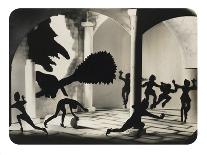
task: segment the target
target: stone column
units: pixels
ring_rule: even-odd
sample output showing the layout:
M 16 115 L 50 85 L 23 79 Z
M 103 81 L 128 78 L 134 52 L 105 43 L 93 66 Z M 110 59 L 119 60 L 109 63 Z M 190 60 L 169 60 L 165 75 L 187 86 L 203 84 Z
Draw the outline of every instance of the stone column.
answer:
M 136 59 L 137 55 L 136 50 L 136 46 L 135 48 L 136 42 L 136 38 L 137 22 L 137 17 L 136 15 L 137 9 L 128 9 L 128 14 L 130 18 L 131 30 L 131 57 L 130 62 L 131 60 L 130 65 L 130 97 L 129 101 L 130 111 L 130 116 L 133 112 L 132 104 L 133 105 L 134 105 L 136 101 L 136 96 L 137 98 L 135 90 L 136 89 L 135 87 L 138 83 L 137 84 L 137 79 L 136 74 L 137 76 L 136 69 L 137 66 L 136 61 L 139 61 L 137 60 Z
M 84 28 L 84 59 L 92 53 L 93 53 L 93 28 L 94 24 L 90 22 L 86 21 L 88 22 L 82 22 L 81 24 Z M 84 101 L 84 106 L 90 110 L 88 111 L 95 111 L 95 107 L 93 107 L 93 88 L 92 84 L 85 84 L 84 87 L 84 98 L 83 103 Z
M 35 89 L 35 81 L 36 77 L 35 72 L 35 64 L 31 59 L 27 59 L 26 61 L 25 70 L 25 100 L 27 101 L 26 106 L 26 110 L 29 115 L 32 119 L 35 119 L 37 117 L 36 110 L 36 106 Z

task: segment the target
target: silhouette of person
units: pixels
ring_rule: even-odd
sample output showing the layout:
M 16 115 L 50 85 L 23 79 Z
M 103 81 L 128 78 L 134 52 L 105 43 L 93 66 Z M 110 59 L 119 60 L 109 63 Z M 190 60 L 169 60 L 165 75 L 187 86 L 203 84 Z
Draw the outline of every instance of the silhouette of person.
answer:
M 26 104 L 27 103 L 24 96 L 22 94 L 22 101 L 20 101 L 20 96 L 19 92 L 16 92 L 14 95 L 14 100 L 16 101 L 12 106 L 11 104 L 11 108 L 15 108 L 22 112 L 22 114 L 18 115 L 17 116 L 18 123 L 19 123 L 21 128 L 20 129 L 22 133 L 23 131 L 23 129 L 21 120 L 23 120 L 27 122 L 29 124 L 35 129 L 44 131 L 47 135 L 48 134 L 47 130 L 45 128 L 41 128 L 35 125 L 30 117 L 27 113 L 25 109 L 24 104 Z
M 125 76 L 125 78 L 122 77 L 123 72 L 121 71 L 118 72 L 120 73 L 119 78 L 120 80 L 124 81 L 124 84 L 125 82 L 123 89 L 122 87 L 122 92 L 123 104 L 126 109 L 127 107 L 128 98 L 130 91 L 130 73 L 127 73 Z
M 188 114 L 189 109 L 190 111 L 191 105 L 190 106 L 191 99 L 189 95 L 189 91 L 194 90 L 198 89 L 197 88 L 196 84 L 196 80 L 195 79 L 191 80 L 193 85 L 191 87 L 190 85 L 190 81 L 186 79 L 184 81 L 184 85 L 182 86 L 175 83 L 175 81 L 173 81 L 173 83 L 176 88 L 177 89 L 181 89 L 183 93 L 182 94 L 180 98 L 181 102 L 181 122 L 183 122 L 183 115 L 184 117 L 184 122 L 186 122 Z
M 55 114 L 47 119 L 48 120 L 45 120 L 44 124 L 47 129 L 47 123 L 58 116 L 59 112 L 62 111 L 62 118 L 61 123 L 60 125 L 65 128 L 64 123 L 64 119 L 66 114 L 66 110 L 65 105 L 68 104 L 70 108 L 71 113 L 78 122 L 79 118 L 79 117 L 74 114 L 73 109 L 76 109 L 77 107 L 78 106 L 86 112 L 88 112 L 88 109 L 84 108 L 78 101 L 72 99 L 67 98 L 61 99 L 58 103 L 57 105 Z
M 163 119 L 165 115 L 164 114 L 163 112 L 160 116 L 158 116 L 153 114 L 147 111 L 147 110 L 149 103 L 146 99 L 143 99 L 141 103 L 142 104 L 137 104 L 132 106 L 133 109 L 134 107 L 134 111 L 132 115 L 125 123 L 121 128 L 115 129 L 107 129 L 106 134 L 107 135 L 111 133 L 112 132 L 123 132 L 133 127 L 137 129 L 139 129 L 137 136 L 141 136 L 142 133 L 145 132 L 144 128 L 145 124 L 141 121 L 142 116 L 146 116 L 155 118 L 159 119 Z
M 144 91 L 146 98 L 146 100 L 149 101 L 149 95 L 152 95 L 153 97 L 153 104 L 156 104 L 157 97 L 155 91 L 153 89 L 154 85 L 156 87 L 160 87 L 160 85 L 159 85 L 155 82 L 156 78 L 155 75 L 152 74 L 149 78 L 149 81 L 144 83 L 142 86 L 143 87 L 147 86 L 146 87 L 145 92 Z
M 157 108 L 155 107 L 159 104 L 164 100 L 164 102 L 162 103 L 162 107 L 165 107 L 166 103 L 168 103 L 171 99 L 172 98 L 168 95 L 171 93 L 175 93 L 177 90 L 176 86 L 175 89 L 171 89 L 171 84 L 168 84 L 161 82 L 160 91 L 162 92 L 159 96 L 157 102 L 152 104 L 150 107 L 150 109 Z M 174 82 L 174 81 L 175 80 L 171 81 Z

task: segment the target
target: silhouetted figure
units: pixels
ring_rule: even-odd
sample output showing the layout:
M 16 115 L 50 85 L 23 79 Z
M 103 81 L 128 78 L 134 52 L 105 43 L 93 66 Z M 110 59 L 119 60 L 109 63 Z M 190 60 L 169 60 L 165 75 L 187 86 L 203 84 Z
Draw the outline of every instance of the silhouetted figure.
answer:
M 111 54 L 104 51 L 105 52 L 100 52 L 94 53 L 88 56 L 76 69 L 73 74 L 69 76 L 58 81 L 58 80 L 55 76 L 38 72 L 36 72 L 36 79 L 41 89 L 40 92 L 36 92 L 36 97 L 40 97 L 45 95 L 47 97 L 52 97 L 52 98 L 56 97 L 57 92 L 60 88 L 66 97 L 67 92 L 64 90 L 64 86 L 71 84 L 73 82 L 77 81 L 81 83 L 100 84 L 102 83 L 105 84 L 113 83 L 113 80 L 116 79 L 116 65 L 113 58 Z
M 146 100 L 149 101 L 149 96 L 152 95 L 153 97 L 153 104 L 156 104 L 157 97 L 155 91 L 153 89 L 154 85 L 156 87 L 160 87 L 160 85 L 159 85 L 155 82 L 156 78 L 155 75 L 152 74 L 149 78 L 149 81 L 144 83 L 142 86 L 142 87 L 146 87 L 145 92 L 144 91 L 146 98 Z
M 145 124 L 141 121 L 142 116 L 147 116 L 159 119 L 163 119 L 165 115 L 163 113 L 159 116 L 157 116 L 147 111 L 147 110 L 149 103 L 146 99 L 143 99 L 141 103 L 139 104 L 133 105 L 132 108 L 134 108 L 134 111 L 132 115 L 121 128 L 117 129 L 107 129 L 106 135 L 110 134 L 112 132 L 123 132 L 133 127 L 137 129 L 139 129 L 137 136 L 141 136 L 141 134 L 145 131 L 144 128 Z
M 120 73 L 119 78 L 120 80 L 124 81 L 124 87 L 122 89 L 122 93 L 123 103 L 125 107 L 126 109 L 127 107 L 128 98 L 130 91 L 130 73 L 127 73 L 125 76 L 125 78 L 122 77 L 123 72 L 121 71 L 118 72 Z
M 184 84 L 185 85 L 181 86 L 175 83 L 175 81 L 173 81 L 174 86 L 178 89 L 181 89 L 183 92 L 180 98 L 181 102 L 181 122 L 183 122 L 183 115 L 184 117 L 184 122 L 186 122 L 188 113 L 189 109 L 190 111 L 191 105 L 190 106 L 191 99 L 189 95 L 189 91 L 194 90 L 198 89 L 197 88 L 196 84 L 196 80 L 195 79 L 191 80 L 193 85 L 191 87 L 190 85 L 190 81 L 186 79 L 184 80 Z
M 24 97 L 22 94 L 22 101 L 20 101 L 20 96 L 19 92 L 16 92 L 14 95 L 14 100 L 16 101 L 12 106 L 11 104 L 11 108 L 15 108 L 22 112 L 22 114 L 18 115 L 17 116 L 18 123 L 19 123 L 21 128 L 20 129 L 22 133 L 23 131 L 23 129 L 21 120 L 23 120 L 27 122 L 29 124 L 35 129 L 44 131 L 47 135 L 48 134 L 47 130 L 45 128 L 41 128 L 35 125 L 30 117 L 27 113 L 25 109 L 24 104 L 26 104 L 26 102 Z
M 176 86 L 175 89 L 171 89 L 171 84 L 168 84 L 161 82 L 160 91 L 162 92 L 159 96 L 157 102 L 152 104 L 150 107 L 151 109 L 156 108 L 157 105 L 159 104 L 164 100 L 163 104 L 162 102 L 162 107 L 165 107 L 166 103 L 168 103 L 171 99 L 172 98 L 168 95 L 171 93 L 175 93 L 177 90 Z M 173 81 L 174 83 L 174 80 Z
M 47 119 L 48 120 L 45 120 L 44 124 L 47 129 L 47 123 L 58 116 L 59 112 L 62 111 L 62 116 L 61 123 L 60 125 L 65 128 L 64 123 L 64 119 L 66 114 L 66 110 L 65 105 L 68 104 L 70 108 L 71 113 L 78 122 L 79 118 L 79 117 L 74 114 L 73 109 L 77 109 L 77 105 L 78 106 L 86 112 L 89 110 L 85 108 L 77 101 L 72 99 L 66 98 L 62 99 L 58 102 L 58 104 L 57 105 L 55 114 Z
M 56 65 L 56 63 L 48 56 L 59 58 L 58 54 L 60 54 L 67 59 L 71 58 L 65 48 L 55 41 L 54 38 L 54 37 L 58 36 L 56 34 L 50 26 L 50 24 L 51 20 L 49 19 L 42 22 L 28 34 L 28 39 L 29 51 L 28 56 L 35 64 L 39 64 L 40 65 L 47 71 L 53 71 L 53 69 L 51 65 Z

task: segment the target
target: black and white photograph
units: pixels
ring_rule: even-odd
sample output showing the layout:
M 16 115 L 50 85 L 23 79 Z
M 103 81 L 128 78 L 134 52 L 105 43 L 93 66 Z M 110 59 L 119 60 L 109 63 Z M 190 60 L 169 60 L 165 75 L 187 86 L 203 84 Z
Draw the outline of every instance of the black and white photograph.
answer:
M 197 138 L 197 65 L 197 15 L 194 10 L 186 8 L 52 8 L 19 8 L 10 13 L 9 24 L 9 131 L 10 140 L 14 143 L 23 145 L 28 144 L 129 144 L 135 145 L 144 144 L 192 144 Z

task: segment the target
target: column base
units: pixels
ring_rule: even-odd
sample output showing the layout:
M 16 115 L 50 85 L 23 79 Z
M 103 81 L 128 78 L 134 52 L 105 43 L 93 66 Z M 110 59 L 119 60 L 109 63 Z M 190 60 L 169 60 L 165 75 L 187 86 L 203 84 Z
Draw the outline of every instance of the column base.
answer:
M 90 112 L 95 112 L 96 110 L 96 108 L 92 106 L 93 107 L 86 107 L 89 111 Z

